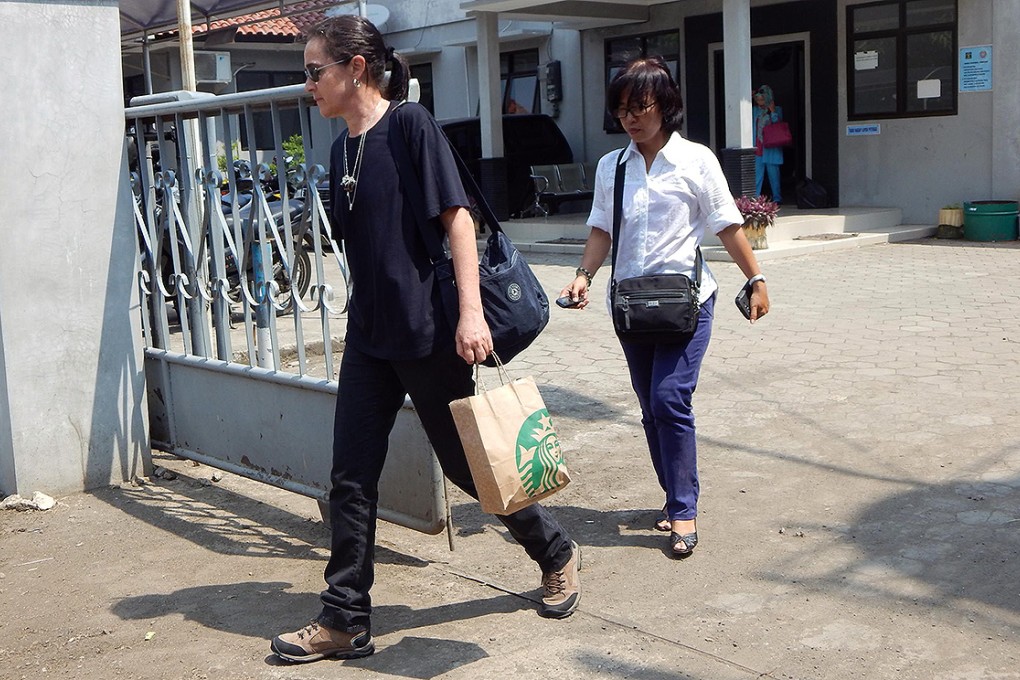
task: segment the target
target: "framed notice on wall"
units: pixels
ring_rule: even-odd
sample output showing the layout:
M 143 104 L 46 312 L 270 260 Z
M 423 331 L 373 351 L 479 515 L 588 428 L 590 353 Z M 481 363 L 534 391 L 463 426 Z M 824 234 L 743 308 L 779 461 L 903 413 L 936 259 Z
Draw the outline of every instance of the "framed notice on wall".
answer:
M 992 45 L 982 45 L 960 48 L 959 75 L 959 92 L 965 92 L 988 91 L 992 90 Z

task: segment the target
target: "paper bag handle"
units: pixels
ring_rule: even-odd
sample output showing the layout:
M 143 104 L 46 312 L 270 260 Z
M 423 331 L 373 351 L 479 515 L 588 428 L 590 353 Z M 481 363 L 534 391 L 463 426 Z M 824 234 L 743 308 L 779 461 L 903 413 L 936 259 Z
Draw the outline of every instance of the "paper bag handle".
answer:
M 504 385 L 511 381 L 511 379 L 504 365 L 500 360 L 495 351 L 491 351 L 491 355 L 495 362 L 501 385 Z M 484 391 L 481 387 L 482 383 L 481 384 L 480 368 L 482 364 L 480 362 L 475 364 L 475 396 Z

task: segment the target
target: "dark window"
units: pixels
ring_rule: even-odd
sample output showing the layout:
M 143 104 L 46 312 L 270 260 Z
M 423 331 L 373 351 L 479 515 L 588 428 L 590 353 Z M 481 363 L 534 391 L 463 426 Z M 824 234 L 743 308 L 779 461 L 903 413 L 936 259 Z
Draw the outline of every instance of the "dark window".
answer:
M 847 7 L 848 46 L 847 65 L 848 99 L 848 116 L 850 120 L 956 114 L 957 110 L 957 0 L 889 0 L 882 2 Z
M 129 106 L 130 99 L 136 96 L 147 94 L 145 83 L 143 75 L 136 75 L 132 76 L 127 76 L 123 78 L 125 107 Z
M 606 88 L 620 69 L 626 64 L 636 58 L 659 57 L 666 63 L 675 79 L 677 78 L 679 58 L 679 33 L 675 31 L 613 39 L 605 41 L 606 59 Z M 610 115 L 609 111 L 604 111 L 604 131 L 612 133 L 622 133 L 623 129 L 617 120 Z
M 239 71 L 236 77 L 237 92 L 242 92 L 304 83 L 306 78 L 302 72 Z M 275 138 L 273 132 L 271 111 L 253 113 L 255 142 L 257 150 L 271 150 L 275 148 Z M 285 141 L 293 135 L 301 135 L 301 130 L 299 113 L 297 109 L 280 110 L 281 141 Z M 239 120 L 241 145 L 244 150 L 248 148 L 248 132 L 243 114 Z
M 432 66 L 429 62 L 425 64 L 413 65 L 410 68 L 410 77 L 418 80 L 420 91 L 419 103 L 423 106 L 431 113 L 435 116 L 433 85 L 433 75 Z
M 537 49 L 514 52 L 502 53 L 500 57 L 502 112 L 510 114 L 520 114 L 539 113 L 538 84 L 538 75 L 539 57 Z

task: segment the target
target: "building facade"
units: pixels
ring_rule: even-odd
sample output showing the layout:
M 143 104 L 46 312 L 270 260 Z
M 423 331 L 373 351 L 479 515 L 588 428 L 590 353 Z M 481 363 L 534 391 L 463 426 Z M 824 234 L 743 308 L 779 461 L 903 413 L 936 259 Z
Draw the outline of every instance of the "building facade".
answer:
M 423 88 L 423 101 L 440 120 L 494 112 L 485 95 L 486 57 L 498 61 L 499 93 L 491 98 L 504 113 L 541 112 L 554 117 L 569 141 L 577 160 L 591 161 L 628 141 L 605 112 L 604 98 L 608 79 L 623 62 L 637 55 L 661 55 L 676 71 L 686 102 L 685 135 L 718 151 L 748 146 L 751 87 L 770 84 L 795 136 L 781 171 L 786 196 L 793 197 L 797 182 L 808 177 L 824 185 L 835 205 L 899 207 L 907 223 L 932 224 L 941 206 L 975 200 L 1020 197 L 1020 4 L 1014 0 L 638 0 L 616 3 L 559 3 L 530 0 L 436 0 L 429 2 L 382 0 L 368 5 L 370 17 L 381 23 L 388 42 L 407 57 Z M 302 44 L 293 42 L 301 28 L 323 17 L 323 3 L 298 3 L 293 29 L 244 27 L 230 31 L 215 23 L 196 25 L 196 50 L 229 53 L 235 77 L 210 87 L 216 92 L 300 82 Z M 727 72 L 724 34 L 746 17 L 749 28 L 733 45 L 744 66 Z M 154 86 L 173 89 L 175 50 L 171 41 L 153 51 L 163 61 L 166 78 Z M 138 88 L 138 56 L 125 57 L 125 72 Z M 481 27 L 491 25 L 498 55 L 487 55 L 478 44 L 492 42 Z M 726 88 L 726 73 L 737 74 L 749 87 Z

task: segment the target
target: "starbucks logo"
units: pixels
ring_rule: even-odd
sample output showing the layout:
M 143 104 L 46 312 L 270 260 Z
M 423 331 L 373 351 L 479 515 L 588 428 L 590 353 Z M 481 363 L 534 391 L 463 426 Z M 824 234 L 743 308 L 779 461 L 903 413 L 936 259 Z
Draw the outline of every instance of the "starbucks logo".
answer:
M 518 433 L 516 451 L 516 461 L 523 487 L 530 497 L 561 486 L 564 482 L 558 473 L 563 460 L 558 438 L 551 424 L 551 418 L 546 408 L 535 412 L 525 420 Z
M 522 291 L 520 286 L 516 283 L 511 283 L 507 290 L 507 296 L 511 301 L 516 302 L 520 300 L 522 295 Z

